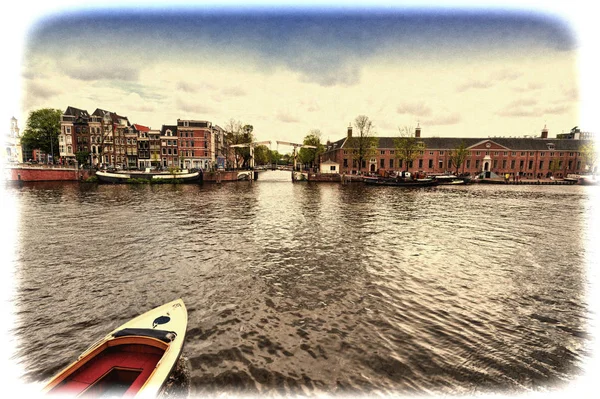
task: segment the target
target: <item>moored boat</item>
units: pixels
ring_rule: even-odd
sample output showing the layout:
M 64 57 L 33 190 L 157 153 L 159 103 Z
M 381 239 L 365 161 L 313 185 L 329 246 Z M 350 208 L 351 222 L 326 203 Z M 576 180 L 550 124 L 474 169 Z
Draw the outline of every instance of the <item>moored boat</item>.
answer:
M 436 186 L 440 183 L 433 179 L 429 178 L 417 179 L 387 178 L 375 177 L 370 177 L 364 176 L 363 181 L 368 185 L 390 186 L 409 187 L 423 187 Z
M 461 177 L 458 177 L 454 175 L 436 175 L 432 176 L 429 176 L 434 179 L 441 185 L 450 185 L 463 184 L 467 184 L 467 180 Z
M 107 183 L 128 183 L 144 181 L 159 183 L 167 183 L 171 182 L 176 183 L 194 183 L 202 181 L 202 171 L 191 172 L 183 171 L 184 172 L 166 173 L 159 172 L 157 173 L 131 172 L 117 172 L 99 171 L 95 174 L 100 182 Z
M 168 376 L 170 375 L 182 352 L 187 325 L 187 312 L 183 300 L 179 299 L 158 307 L 143 314 L 122 325 L 102 338 L 85 351 L 72 363 L 50 380 L 44 388 L 44 393 L 72 397 L 144 397 L 153 398 L 160 393 Z

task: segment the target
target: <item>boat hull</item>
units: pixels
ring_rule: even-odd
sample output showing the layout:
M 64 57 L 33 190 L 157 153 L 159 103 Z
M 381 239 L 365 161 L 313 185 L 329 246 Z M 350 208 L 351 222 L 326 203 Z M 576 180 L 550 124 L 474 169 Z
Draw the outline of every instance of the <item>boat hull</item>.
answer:
M 150 183 L 197 183 L 202 181 L 202 173 L 199 172 L 175 174 L 157 173 L 118 173 L 98 171 L 96 172 L 96 176 L 101 183 L 120 184 L 133 183 L 141 181 L 146 181 Z
M 368 185 L 385 186 L 408 187 L 427 187 L 436 186 L 440 183 L 433 179 L 427 179 L 405 180 L 390 179 L 376 178 L 364 178 L 364 182 Z
M 105 395 L 135 397 L 156 397 L 176 364 L 183 349 L 187 324 L 187 311 L 183 302 L 179 299 L 156 308 L 135 318 L 112 331 L 81 354 L 76 361 L 72 363 L 50 380 L 44 389 L 44 393 L 57 394 L 71 397 Z

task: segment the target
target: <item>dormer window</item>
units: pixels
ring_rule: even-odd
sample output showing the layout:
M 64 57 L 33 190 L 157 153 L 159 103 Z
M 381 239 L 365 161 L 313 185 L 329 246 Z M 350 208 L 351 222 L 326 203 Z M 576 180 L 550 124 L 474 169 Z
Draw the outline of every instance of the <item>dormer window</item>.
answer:
M 555 148 L 555 147 L 554 143 L 547 143 L 547 146 L 549 150 L 554 150 Z

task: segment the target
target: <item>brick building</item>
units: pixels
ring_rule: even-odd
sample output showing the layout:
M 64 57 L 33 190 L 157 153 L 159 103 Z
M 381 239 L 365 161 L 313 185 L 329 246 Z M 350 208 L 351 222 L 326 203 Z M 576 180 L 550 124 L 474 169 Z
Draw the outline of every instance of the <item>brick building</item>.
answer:
M 519 137 L 457 138 L 421 137 L 421 128 L 417 127 L 414 134 L 425 145 L 419 156 L 407 169 L 412 172 L 423 172 L 431 175 L 457 172 L 451 161 L 451 153 L 464 143 L 469 152 L 465 162 L 459 167 L 459 173 L 473 175 L 488 171 L 501 175 L 508 174 L 531 178 L 539 178 L 552 176 L 563 177 L 570 173 L 583 173 L 586 166 L 580 150 L 589 140 L 577 140 L 548 138 L 548 131 L 545 127 L 539 137 Z M 395 137 L 380 137 L 375 155 L 363 161 L 361 172 L 383 174 L 389 171 L 405 170 L 406 166 L 396 156 Z M 352 127 L 349 127 L 345 138 L 332 143 L 328 141 L 325 151 L 320 158 L 322 163 L 328 160 L 340 163 L 340 173 L 353 174 L 358 173 L 358 164 L 353 160 L 352 149 L 347 146 L 348 139 L 352 137 Z M 553 173 L 551 169 L 551 162 L 558 164 L 558 169 Z

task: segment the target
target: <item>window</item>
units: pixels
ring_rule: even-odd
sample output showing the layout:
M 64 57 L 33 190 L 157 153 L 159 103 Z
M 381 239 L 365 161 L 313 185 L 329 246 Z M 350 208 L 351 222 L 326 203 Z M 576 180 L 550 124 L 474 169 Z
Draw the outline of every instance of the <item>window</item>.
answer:
M 511 156 L 516 156 L 517 153 L 515 152 L 510 153 L 513 155 Z
M 480 160 L 476 160 L 475 163 L 475 169 L 479 169 L 480 167 Z
M 511 160 L 511 169 L 514 169 L 515 167 L 515 160 Z
M 480 155 L 480 151 L 476 151 L 476 156 L 479 156 Z
M 530 157 L 531 156 L 534 156 L 536 154 L 533 152 L 529 152 Z
M 502 163 L 502 168 L 505 169 L 506 169 L 507 165 L 507 161 L 505 160 L 503 160 Z
M 496 169 L 498 165 L 498 161 L 497 160 L 493 160 L 493 168 Z
M 495 156 L 498 156 L 499 154 L 498 150 L 497 152 L 496 150 L 494 153 Z
M 504 156 L 508 156 L 508 152 L 505 151 L 503 154 Z
M 428 162 L 428 168 L 431 169 L 433 168 L 433 159 L 429 159 Z
M 423 159 L 419 159 L 419 161 L 418 165 L 419 169 L 422 169 L 423 167 Z
M 525 152 L 521 152 L 521 156 L 525 156 Z
M 385 155 L 385 150 L 381 150 L 380 153 L 380 155 Z
M 471 160 L 466 160 L 466 168 L 469 169 L 470 169 L 471 165 Z
M 380 168 L 385 168 L 385 161 L 382 157 L 382 159 L 380 159 Z
M 540 152 L 540 157 L 544 157 L 545 156 L 545 152 Z
M 524 167 L 524 160 L 520 160 L 520 169 L 523 169 Z
M 389 154 L 390 153 L 392 155 L 394 155 L 395 151 L 394 150 L 390 150 Z
M 348 159 L 343 159 L 343 166 L 347 168 L 348 166 Z
M 550 157 L 554 157 L 554 152 L 550 152 Z
M 394 168 L 394 159 L 389 159 L 389 168 L 392 169 Z
M 544 161 L 540 161 L 539 164 L 539 169 L 543 169 L 544 163 Z
M 434 152 L 433 151 L 429 151 L 429 155 L 434 155 Z
M 335 173 L 336 169 L 336 166 L 335 165 L 331 165 L 330 167 L 330 171 L 334 171 Z
M 530 160 L 528 164 L 528 169 L 531 169 L 529 170 L 533 169 L 533 160 Z
M 440 160 L 438 161 L 439 165 L 439 169 L 443 169 L 443 160 Z
M 444 151 L 439 151 L 439 155 L 444 155 Z

